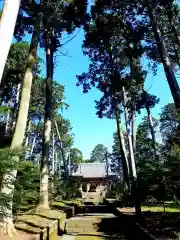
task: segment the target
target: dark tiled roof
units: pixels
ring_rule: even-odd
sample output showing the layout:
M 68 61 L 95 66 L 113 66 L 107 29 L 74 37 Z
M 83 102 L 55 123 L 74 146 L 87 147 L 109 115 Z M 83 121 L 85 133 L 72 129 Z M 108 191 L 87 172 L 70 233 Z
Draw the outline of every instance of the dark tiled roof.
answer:
M 82 176 L 84 178 L 102 178 L 106 177 L 107 173 L 106 168 L 106 164 L 104 163 L 86 163 L 82 164 L 79 164 L 78 167 L 75 172 L 72 173 L 72 176 Z M 110 167 L 109 166 L 108 172 L 108 176 L 117 175 L 111 171 Z

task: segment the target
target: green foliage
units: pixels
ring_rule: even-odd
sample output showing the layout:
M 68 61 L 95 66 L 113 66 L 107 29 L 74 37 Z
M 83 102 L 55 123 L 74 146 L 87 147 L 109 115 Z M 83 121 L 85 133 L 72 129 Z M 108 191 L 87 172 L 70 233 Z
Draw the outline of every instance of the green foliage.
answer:
M 38 187 L 39 179 L 39 171 L 37 166 L 23 160 L 24 155 L 24 151 L 23 149 L 19 150 L 12 150 L 8 148 L 4 148 L 6 149 L 0 149 L 0 184 L 2 184 L 2 178 L 5 173 L 11 174 L 12 170 L 17 170 L 18 172 L 15 182 L 10 183 L 8 179 L 9 184 L 15 185 L 15 189 L 13 199 L 13 213 L 16 214 L 20 212 L 22 210 L 28 210 L 29 206 L 31 209 L 35 204 L 37 200 Z M 0 193 L 0 204 L 4 206 L 11 207 L 7 204 L 9 204 L 11 197 L 11 196 L 4 194 Z M 18 155 L 20 157 L 20 161 L 19 162 L 15 162 L 13 157 Z
M 32 209 L 36 205 L 38 198 L 39 185 L 40 177 L 39 166 L 33 164 L 29 162 L 23 162 L 25 161 L 21 162 L 19 168 L 18 167 L 18 172 L 15 184 L 15 190 L 13 198 L 13 210 L 14 214 L 18 214 L 21 211 L 26 211 Z
M 83 163 L 84 163 L 83 155 L 81 151 L 77 148 L 71 148 L 70 150 L 70 154 L 69 158 L 71 166 L 70 165 L 71 169 L 70 170 L 71 172 L 76 171 L 77 167 L 78 164 Z
M 153 140 L 151 139 L 149 139 L 149 131 L 150 133 L 149 126 L 148 117 L 144 117 L 142 120 L 142 121 L 138 126 L 137 132 L 137 136 L 136 147 L 137 147 L 136 160 L 137 163 L 151 161 L 151 158 L 152 160 L 154 156 L 153 151 Z M 158 120 L 154 118 L 153 119 L 153 124 L 155 132 L 156 132 L 158 125 Z M 156 145 L 157 149 L 159 146 L 159 145 L 157 142 Z
M 73 198 L 81 198 L 81 195 L 79 189 L 79 183 L 69 178 L 68 179 L 64 179 L 57 174 L 55 174 L 54 177 L 53 183 L 54 187 L 54 191 L 52 199 L 56 199 L 57 201 L 62 200 L 69 200 Z
M 103 144 L 100 144 L 96 145 L 92 151 L 90 159 L 90 162 L 105 162 L 106 160 L 106 154 L 108 150 L 107 147 L 106 148 Z

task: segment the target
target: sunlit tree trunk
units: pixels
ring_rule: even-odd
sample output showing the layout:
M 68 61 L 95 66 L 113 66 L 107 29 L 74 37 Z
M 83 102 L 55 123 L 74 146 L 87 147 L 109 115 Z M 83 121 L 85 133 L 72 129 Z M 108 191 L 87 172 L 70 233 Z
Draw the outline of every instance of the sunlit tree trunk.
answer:
M 53 132 L 52 146 L 52 175 L 54 175 L 55 171 L 55 135 Z
M 129 190 L 129 166 L 127 154 L 126 149 L 125 143 L 124 136 L 122 129 L 121 122 L 121 118 L 120 114 L 116 109 L 116 116 L 117 132 L 118 138 L 120 150 L 120 154 L 122 155 L 123 174 L 124 174 L 124 187 L 125 195 Z
M 161 58 L 166 76 L 171 92 L 177 109 L 180 109 L 180 89 L 174 73 L 172 65 L 169 58 L 165 43 L 161 35 L 161 32 L 159 28 L 158 27 L 156 19 L 153 13 L 153 9 L 149 0 L 147 0 L 146 3 L 147 4 L 148 14 L 151 21 L 152 27 L 158 50 L 159 54 Z
M 8 135 L 10 127 L 10 109 L 8 109 L 6 115 L 6 123 L 5 130 L 5 134 Z M 9 106 L 8 105 L 8 107 L 9 107 Z
M 1 81 L 5 65 L 8 55 L 13 37 L 14 31 L 15 26 L 18 13 L 20 5 L 21 0 L 5 0 L 3 9 L 0 21 L 0 50 L 1 54 L 0 61 L 0 84 L 1 82 Z
M 26 134 L 27 136 L 26 137 L 24 146 L 27 148 L 29 143 L 29 134 L 31 130 L 31 121 L 29 120 L 27 129 Z
M 49 209 L 48 194 L 49 171 L 48 166 L 49 153 L 50 145 L 51 134 L 52 124 L 52 96 L 53 66 L 53 58 L 52 43 L 52 39 L 50 35 L 49 37 L 49 33 L 46 32 L 45 40 L 46 42 L 46 67 L 47 73 L 46 80 L 46 100 L 45 107 L 44 128 L 44 134 L 42 144 L 42 157 L 41 161 L 40 182 L 40 194 L 39 203 L 37 207 L 37 209 Z
M 135 161 L 133 148 L 132 139 L 130 133 L 130 122 L 129 115 L 127 107 L 127 98 L 125 88 L 123 87 L 122 91 L 123 93 L 124 105 L 125 119 L 127 135 L 128 142 L 129 156 L 131 165 L 132 183 L 132 189 L 131 189 L 134 202 L 135 206 L 136 212 L 137 217 L 141 217 L 141 209 L 140 200 L 138 195 L 137 186 L 138 188 L 137 181 L 137 174 Z
M 24 139 L 27 122 L 28 114 L 30 99 L 31 91 L 33 76 L 33 67 L 35 63 L 36 59 L 37 46 L 38 44 L 40 33 L 40 24 L 43 15 L 39 14 L 37 24 L 34 29 L 34 30 L 31 42 L 29 54 L 27 62 L 27 66 L 24 77 L 23 81 L 21 97 L 19 111 L 16 126 L 11 145 L 11 149 L 13 149 L 16 151 L 21 148 Z M 10 172 L 5 174 L 2 181 L 1 194 L 2 194 L 8 197 L 8 206 L 4 206 L 0 205 L 0 211 L 3 215 L 0 214 L 1 218 L 0 225 L 0 229 L 4 231 L 7 234 L 11 236 L 14 231 L 13 221 L 12 214 L 13 196 L 14 190 L 14 182 L 16 178 L 17 172 L 16 168 Z M 17 155 L 13 157 L 14 162 L 18 164 L 19 160 L 19 156 L 17 152 Z
M 137 111 L 133 110 L 132 117 L 132 141 L 134 154 L 136 154 L 136 112 Z
M 137 174 L 136 169 L 135 161 L 133 149 L 132 139 L 130 135 L 130 122 L 128 110 L 126 104 L 127 106 L 127 98 L 126 93 L 124 88 L 123 86 L 123 91 L 124 107 L 125 116 L 126 130 L 128 142 L 128 145 L 130 161 L 131 166 L 132 176 L 135 178 L 137 178 Z
M 12 118 L 13 118 L 12 125 L 12 131 L 13 133 L 16 125 L 16 123 L 18 114 L 18 110 L 20 98 L 22 86 L 22 85 L 21 81 L 17 86 L 16 91 L 16 97 L 14 105 L 14 110 Z

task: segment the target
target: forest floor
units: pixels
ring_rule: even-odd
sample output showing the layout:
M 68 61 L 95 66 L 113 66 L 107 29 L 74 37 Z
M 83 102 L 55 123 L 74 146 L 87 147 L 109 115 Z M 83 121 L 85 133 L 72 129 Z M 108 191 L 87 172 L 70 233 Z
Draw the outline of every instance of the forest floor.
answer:
M 166 203 L 166 207 L 160 206 L 142 206 L 142 212 L 143 220 L 140 224 L 142 227 L 146 229 L 156 237 L 165 238 L 175 238 L 174 232 L 175 233 L 179 235 L 180 233 L 180 208 L 179 204 L 169 202 L 169 204 Z M 135 220 L 135 209 L 133 208 L 119 208 L 119 209 L 122 213 L 127 214 L 129 218 L 131 218 Z

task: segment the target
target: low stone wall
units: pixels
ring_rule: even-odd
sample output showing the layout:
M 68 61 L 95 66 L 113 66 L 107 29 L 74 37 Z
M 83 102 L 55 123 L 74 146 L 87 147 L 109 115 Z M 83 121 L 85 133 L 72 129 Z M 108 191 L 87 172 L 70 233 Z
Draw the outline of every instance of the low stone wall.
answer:
M 57 238 L 59 236 L 63 235 L 65 231 L 65 224 L 67 216 L 68 214 L 68 217 L 72 217 L 73 212 L 71 207 L 71 215 L 70 212 L 70 207 L 69 209 L 67 205 L 67 208 L 62 208 L 64 209 L 64 213 L 63 213 L 57 210 L 50 210 L 48 214 L 44 214 L 38 213 L 23 215 L 18 217 L 18 220 L 15 225 L 15 228 L 20 231 L 28 234 L 30 240 L 53 240 Z M 59 212 L 59 216 L 58 217 L 58 212 Z M 57 213 L 56 216 L 54 213 Z M 67 214 L 65 213 L 67 210 Z

